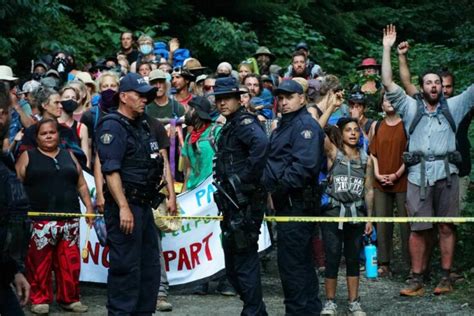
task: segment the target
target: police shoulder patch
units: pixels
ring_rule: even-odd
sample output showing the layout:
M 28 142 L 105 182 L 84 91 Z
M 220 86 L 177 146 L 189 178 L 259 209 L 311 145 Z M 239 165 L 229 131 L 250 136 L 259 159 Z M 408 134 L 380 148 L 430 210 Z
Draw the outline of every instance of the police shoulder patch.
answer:
M 114 140 L 114 136 L 112 134 L 108 133 L 105 133 L 100 136 L 100 140 L 102 144 L 106 145 L 110 144 Z
M 244 125 L 242 126 L 248 125 L 252 123 L 253 123 L 254 120 L 251 118 L 243 118 L 245 119 L 241 120 L 240 125 Z
M 313 135 L 313 132 L 310 130 L 304 130 L 301 132 L 301 136 L 302 135 L 304 139 L 311 139 Z

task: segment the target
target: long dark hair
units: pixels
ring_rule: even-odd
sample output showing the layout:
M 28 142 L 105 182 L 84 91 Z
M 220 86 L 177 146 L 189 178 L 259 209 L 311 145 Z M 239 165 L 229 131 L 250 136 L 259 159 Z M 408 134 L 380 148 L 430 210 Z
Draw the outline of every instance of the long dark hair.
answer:
M 359 125 L 358 121 L 354 118 L 348 117 L 342 117 L 337 121 L 336 126 L 329 126 L 325 128 L 325 131 L 329 138 L 332 143 L 341 151 L 346 155 L 347 154 L 344 149 L 344 145 L 342 136 L 342 132 L 345 126 L 350 123 L 352 122 L 356 123 L 359 127 Z

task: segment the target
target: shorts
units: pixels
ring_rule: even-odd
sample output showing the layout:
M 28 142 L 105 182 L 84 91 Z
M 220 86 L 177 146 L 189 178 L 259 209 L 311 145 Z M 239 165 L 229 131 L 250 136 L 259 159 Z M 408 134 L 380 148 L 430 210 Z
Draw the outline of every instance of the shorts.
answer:
M 420 186 L 408 182 L 407 193 L 407 212 L 409 217 L 459 217 L 459 177 L 455 174 L 451 175 L 452 185 L 448 187 L 446 179 L 436 181 L 434 185 L 426 187 L 426 197 L 423 202 L 420 198 Z M 421 231 L 431 229 L 433 228 L 433 223 L 410 223 L 411 231 Z

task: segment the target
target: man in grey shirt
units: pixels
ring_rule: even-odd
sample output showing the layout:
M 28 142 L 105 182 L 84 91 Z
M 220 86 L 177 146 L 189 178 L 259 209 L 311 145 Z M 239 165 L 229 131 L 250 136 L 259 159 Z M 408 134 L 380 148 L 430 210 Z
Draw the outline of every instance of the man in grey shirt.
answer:
M 408 172 L 407 209 L 409 216 L 414 217 L 436 216 L 443 217 L 454 217 L 459 216 L 459 189 L 458 168 L 453 164 L 457 162 L 455 132 L 462 119 L 474 105 L 474 84 L 460 95 L 445 100 L 442 96 L 442 77 L 435 72 L 431 71 L 426 72 L 420 76 L 420 83 L 421 93 L 413 98 L 409 96 L 396 84 L 392 80 L 392 73 L 390 57 L 392 47 L 396 40 L 396 28 L 390 24 L 384 31 L 383 44 L 382 81 L 387 92 L 386 96 L 403 119 L 409 138 L 409 152 L 405 161 L 409 166 Z M 421 276 L 427 266 L 428 252 L 432 237 L 430 230 L 434 228 L 432 223 L 412 223 L 409 244 L 413 277 L 408 286 L 400 291 L 400 295 L 411 296 L 420 296 L 424 294 L 424 290 Z M 442 294 L 452 291 L 452 286 L 449 275 L 453 260 L 455 241 L 455 229 L 453 224 L 441 223 L 438 226 L 441 257 L 442 277 L 433 294 Z

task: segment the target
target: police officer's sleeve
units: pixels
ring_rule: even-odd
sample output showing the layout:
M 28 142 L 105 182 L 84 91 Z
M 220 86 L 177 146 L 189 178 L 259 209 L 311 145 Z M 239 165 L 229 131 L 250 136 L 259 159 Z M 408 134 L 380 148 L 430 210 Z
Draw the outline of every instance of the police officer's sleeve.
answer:
M 251 183 L 260 180 L 266 163 L 268 139 L 263 129 L 255 119 L 249 118 L 248 117 L 242 119 L 239 123 L 239 128 L 236 134 L 238 138 L 248 146 L 249 150 L 249 156 L 245 165 L 245 169 L 238 175 L 243 183 Z
M 316 124 L 305 123 L 307 124 L 298 124 L 299 126 L 293 132 L 291 141 L 292 147 L 291 156 L 291 163 L 283 172 L 281 179 L 281 184 L 285 189 L 294 188 L 302 188 L 306 185 L 312 183 L 316 184 L 317 178 L 323 157 L 323 151 L 324 135 L 322 129 Z
M 108 174 L 121 169 L 122 162 L 126 152 L 127 144 L 127 133 L 125 128 L 118 122 L 114 120 L 105 120 L 98 128 L 96 136 L 97 149 L 101 165 L 101 169 L 104 174 Z

